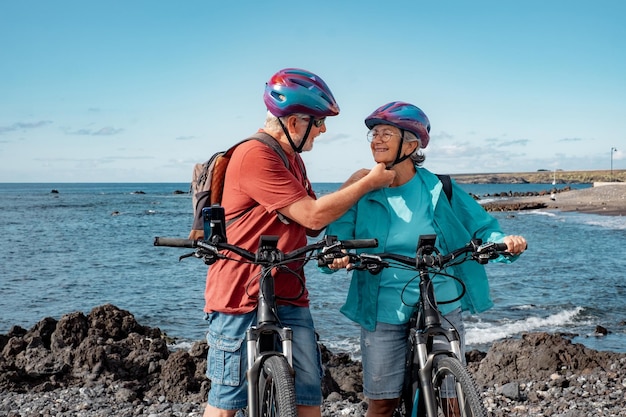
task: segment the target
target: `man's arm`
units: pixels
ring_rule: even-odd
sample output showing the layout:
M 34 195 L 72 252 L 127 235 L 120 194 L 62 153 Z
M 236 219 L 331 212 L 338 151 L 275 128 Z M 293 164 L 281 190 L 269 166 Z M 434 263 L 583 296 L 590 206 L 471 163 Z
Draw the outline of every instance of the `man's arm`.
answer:
M 383 163 L 379 163 L 366 175 L 360 179 L 344 186 L 339 190 L 333 193 L 325 195 L 316 200 L 308 196 L 291 204 L 278 211 L 290 219 L 309 229 L 316 230 L 320 230 L 341 216 L 361 198 L 365 194 L 376 189 L 382 188 L 390 185 L 395 177 L 395 171 L 387 170 Z

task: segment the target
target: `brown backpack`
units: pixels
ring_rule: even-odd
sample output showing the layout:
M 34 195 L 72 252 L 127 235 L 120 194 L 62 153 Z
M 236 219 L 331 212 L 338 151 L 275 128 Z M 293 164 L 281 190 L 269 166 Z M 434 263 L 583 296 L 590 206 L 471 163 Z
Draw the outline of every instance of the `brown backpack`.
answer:
M 204 229 L 203 222 L 202 209 L 210 206 L 214 204 L 221 204 L 224 188 L 224 181 L 226 170 L 233 152 L 237 146 L 249 140 L 257 140 L 264 143 L 275 151 L 281 158 L 288 170 L 289 168 L 289 162 L 284 151 L 278 142 L 271 136 L 262 132 L 258 132 L 252 136 L 237 143 L 226 150 L 218 152 L 213 155 L 205 162 L 195 164 L 193 172 L 190 192 L 192 196 L 192 202 L 194 213 L 193 229 L 200 230 Z M 229 223 L 237 219 L 256 206 L 258 202 L 229 221 Z

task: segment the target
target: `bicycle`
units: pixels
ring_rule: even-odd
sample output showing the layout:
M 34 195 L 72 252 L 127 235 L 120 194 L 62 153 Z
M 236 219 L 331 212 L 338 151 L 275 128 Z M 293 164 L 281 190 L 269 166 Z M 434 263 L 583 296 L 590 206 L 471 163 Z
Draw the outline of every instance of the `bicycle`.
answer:
M 194 240 L 179 238 L 155 237 L 154 245 L 195 249 L 194 252 L 180 256 L 180 260 L 192 256 L 203 260 L 205 264 L 211 265 L 219 260 L 249 262 L 261 266 L 260 280 L 257 309 L 257 323 L 246 331 L 246 346 L 248 357 L 246 377 L 248 384 L 248 405 L 247 416 L 252 417 L 268 417 L 272 416 L 289 417 L 297 417 L 293 363 L 292 340 L 292 330 L 282 325 L 277 313 L 277 298 L 274 291 L 273 269 L 294 261 L 307 262 L 316 258 L 320 266 L 331 264 L 334 259 L 346 256 L 345 251 L 350 249 L 378 247 L 377 239 L 365 239 L 338 241 L 334 236 L 327 236 L 322 240 L 287 253 L 282 252 L 277 248 L 278 236 L 261 236 L 256 254 L 244 248 L 227 243 L 225 229 L 224 213 L 221 207 L 213 206 L 204 213 L 206 240 Z M 240 260 L 227 255 L 224 251 L 240 255 Z
M 444 255 L 435 248 L 436 235 L 423 235 L 419 237 L 416 257 L 411 257 L 391 253 L 369 254 L 365 253 L 348 255 L 352 264 L 349 269 L 366 270 L 373 274 L 377 274 L 384 268 L 395 267 L 418 271 L 420 295 L 415 313 L 410 322 L 408 340 L 408 354 L 406 360 L 405 382 L 399 404 L 394 412 L 394 417 L 424 415 L 430 417 L 442 416 L 451 417 L 482 417 L 487 415 L 475 382 L 463 363 L 458 332 L 452 325 L 449 329 L 441 323 L 445 321 L 439 310 L 432 283 L 431 273 L 445 275 L 457 280 L 463 289 L 461 295 L 456 299 L 445 302 L 454 302 L 464 295 L 465 287 L 460 280 L 443 272 L 444 268 L 470 260 L 485 264 L 501 255 L 508 255 L 506 244 L 488 243 L 483 244 L 476 238 L 463 247 Z M 447 341 L 446 347 L 434 348 L 433 341 L 436 336 L 444 337 Z

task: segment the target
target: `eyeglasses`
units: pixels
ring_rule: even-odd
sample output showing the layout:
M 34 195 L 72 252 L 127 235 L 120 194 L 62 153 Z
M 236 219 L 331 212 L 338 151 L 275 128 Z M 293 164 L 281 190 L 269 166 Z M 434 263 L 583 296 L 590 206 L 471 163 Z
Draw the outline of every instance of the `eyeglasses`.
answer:
M 313 121 L 313 125 L 318 128 L 320 128 L 325 122 L 326 117 L 324 117 L 317 119 L 310 117 L 302 117 L 301 119 L 308 122 L 309 121 L 312 119 Z
M 392 137 L 397 136 L 397 134 L 388 130 L 382 131 L 382 132 L 374 130 L 370 130 L 367 134 L 367 138 L 368 142 L 371 142 L 377 138 L 378 138 L 383 142 L 388 142 Z

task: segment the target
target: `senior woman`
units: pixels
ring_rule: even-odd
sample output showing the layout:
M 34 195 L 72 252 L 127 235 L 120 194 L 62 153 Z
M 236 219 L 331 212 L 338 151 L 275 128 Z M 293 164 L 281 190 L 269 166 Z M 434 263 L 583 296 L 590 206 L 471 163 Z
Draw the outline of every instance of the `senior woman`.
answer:
M 421 109 L 410 103 L 396 101 L 383 105 L 366 118 L 367 136 L 374 160 L 385 165 L 396 173 L 395 179 L 389 188 L 383 188 L 366 194 L 343 216 L 328 226 L 326 233 L 342 239 L 377 238 L 379 242 L 378 251 L 415 256 L 418 236 L 425 234 L 437 234 L 437 248 L 443 253 L 459 248 L 473 238 L 479 238 L 486 242 L 505 242 L 510 253 L 518 255 L 526 249 L 526 240 L 520 236 L 505 235 L 494 217 L 488 213 L 453 181 L 450 199 L 443 190 L 443 185 L 438 176 L 422 167 L 426 156 L 420 151 L 429 145 L 430 121 Z M 372 275 L 365 271 L 354 271 L 346 301 L 340 312 L 361 326 L 361 342 L 364 394 L 370 401 L 366 417 L 391 416 L 401 394 L 404 375 L 404 361 L 409 320 L 415 309 L 419 292 L 417 285 L 406 286 L 416 276 L 414 271 L 387 268 L 377 275 Z M 455 267 L 454 274 L 466 284 L 467 292 L 460 300 L 458 287 L 453 280 L 438 277 L 434 279 L 437 300 L 458 300 L 451 303 L 442 303 L 439 307 L 446 320 L 456 327 L 460 334 L 464 352 L 464 334 L 462 311 L 480 312 L 492 307 L 487 277 L 483 266 L 471 261 Z M 348 259 L 334 261 L 332 271 L 347 266 Z M 511 262 L 518 257 L 498 257 L 499 262 Z

